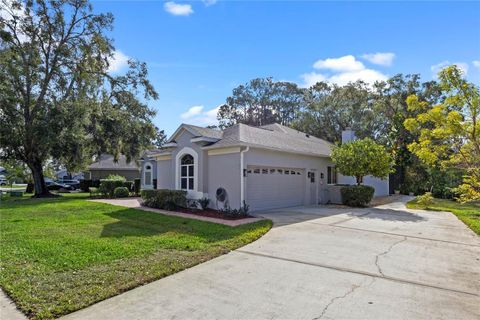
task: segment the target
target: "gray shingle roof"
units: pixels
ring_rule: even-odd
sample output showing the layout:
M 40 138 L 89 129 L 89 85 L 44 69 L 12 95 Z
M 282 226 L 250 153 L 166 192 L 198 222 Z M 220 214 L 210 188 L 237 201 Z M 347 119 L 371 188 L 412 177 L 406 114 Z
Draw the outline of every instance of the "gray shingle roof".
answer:
M 224 130 L 222 139 L 214 144 L 210 145 L 207 149 L 219 148 L 233 146 L 250 146 L 287 152 L 316 155 L 317 156 L 330 156 L 333 145 L 325 140 L 310 136 L 304 133 L 279 124 L 273 124 L 260 127 L 254 127 L 243 124 L 238 124 Z
M 114 158 L 113 155 L 107 154 L 102 154 L 99 159 L 99 160 L 91 164 L 88 168 L 90 170 L 140 170 L 135 161 L 130 161 L 132 162 L 127 163 L 126 156 L 122 155 L 119 156 L 118 162 L 114 162 Z
M 186 124 L 183 125 L 188 128 L 192 131 L 196 133 L 197 136 L 201 136 L 206 137 L 220 139 L 222 138 L 223 132 L 219 130 L 208 128 L 202 127 Z

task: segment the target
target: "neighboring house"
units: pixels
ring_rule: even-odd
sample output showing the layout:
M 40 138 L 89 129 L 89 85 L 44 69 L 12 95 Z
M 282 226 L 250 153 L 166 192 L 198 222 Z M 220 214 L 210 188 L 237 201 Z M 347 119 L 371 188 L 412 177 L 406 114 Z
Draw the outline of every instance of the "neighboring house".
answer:
M 65 169 L 59 169 L 59 170 L 55 172 L 55 176 L 56 180 L 69 179 L 78 180 L 82 180 L 86 177 L 85 176 L 83 172 L 74 173 L 70 173 Z
M 140 178 L 140 171 L 139 167 L 134 160 L 127 163 L 125 155 L 120 155 L 117 162 L 114 161 L 113 155 L 106 154 L 102 154 L 99 159 L 95 162 L 88 166 L 88 170 L 85 174 L 85 178 L 93 180 L 103 179 L 112 174 L 119 175 L 125 177 L 127 181 L 132 181 L 136 179 Z
M 158 189 L 171 189 L 186 190 L 190 199 L 199 199 L 205 197 L 211 198 L 210 207 L 220 208 L 226 205 L 236 209 L 245 201 L 253 211 L 301 205 L 311 205 L 339 201 L 339 188 L 334 184 L 350 182 L 349 177 L 338 176 L 330 157 L 332 144 L 326 141 L 278 124 L 273 124 L 260 127 L 254 127 L 243 124 L 238 124 L 228 128 L 223 131 L 182 124 L 160 150 L 153 150 L 146 154 L 142 163 L 142 188 L 153 188 L 153 180 L 156 179 Z M 364 184 L 373 184 L 376 188 L 376 196 L 388 194 L 388 181 L 367 177 Z M 226 201 L 218 201 L 216 196 L 219 188 L 226 190 Z M 354 138 L 353 132 L 346 132 L 345 137 Z

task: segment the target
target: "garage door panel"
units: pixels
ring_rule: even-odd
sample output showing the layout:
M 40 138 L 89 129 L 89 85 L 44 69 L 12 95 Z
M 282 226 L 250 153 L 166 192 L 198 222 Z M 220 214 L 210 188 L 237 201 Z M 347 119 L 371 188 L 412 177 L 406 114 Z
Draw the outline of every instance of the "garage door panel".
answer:
M 287 168 L 261 168 L 249 167 L 247 171 L 247 202 L 253 210 L 262 210 L 285 207 L 303 205 L 304 201 L 305 178 L 303 170 Z

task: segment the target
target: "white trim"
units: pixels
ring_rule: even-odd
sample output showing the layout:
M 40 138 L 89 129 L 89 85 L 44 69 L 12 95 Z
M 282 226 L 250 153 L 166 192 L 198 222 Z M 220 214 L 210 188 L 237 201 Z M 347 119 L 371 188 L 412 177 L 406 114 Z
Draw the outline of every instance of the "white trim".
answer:
M 168 142 L 170 143 L 166 143 L 161 147 L 164 148 L 177 147 L 177 143 L 175 142 Z
M 195 137 L 190 140 L 190 142 L 194 143 L 197 142 L 216 142 L 220 140 L 220 139 L 213 138 L 209 137 L 201 136 L 199 137 Z
M 243 203 L 245 199 L 246 179 L 246 178 L 244 175 L 244 170 L 246 170 L 246 168 L 244 168 L 244 153 L 248 152 L 250 148 L 250 147 L 247 146 L 245 149 L 240 152 L 240 180 L 241 196 L 240 201 L 240 205 L 243 206 Z
M 158 160 L 170 160 L 172 159 L 172 155 L 171 154 L 167 154 L 165 155 L 159 155 L 155 156 L 155 159 Z
M 189 147 L 183 147 L 177 154 L 175 160 L 175 190 L 181 190 L 180 179 L 180 160 L 184 155 L 189 154 L 194 158 L 194 190 L 187 190 L 188 196 L 194 196 L 198 191 L 198 176 L 199 160 L 198 153 L 193 149 Z
M 236 145 L 235 146 L 222 148 L 223 149 L 225 149 L 235 147 L 239 148 L 242 147 L 246 147 L 248 146 L 252 148 L 271 151 L 276 152 L 292 154 L 309 156 L 313 157 L 322 158 L 331 158 L 331 155 L 321 154 L 306 152 L 298 152 L 291 150 L 283 150 L 278 148 L 268 147 L 256 144 L 250 143 L 240 143 Z M 219 146 L 218 148 L 214 143 L 214 145 L 205 147 L 203 147 L 203 150 L 208 150 L 208 152 L 219 149 L 220 150 Z
M 218 149 L 208 150 L 208 154 L 209 156 L 214 155 L 219 155 L 235 153 L 239 153 L 241 150 L 241 148 L 239 147 L 226 147 L 228 148 L 224 148 Z
M 153 172 L 154 172 L 153 168 L 153 164 L 149 161 L 145 161 L 143 165 L 143 172 L 142 176 L 143 180 L 142 187 L 144 189 L 153 189 Z M 150 174 L 150 184 L 145 184 L 146 181 L 145 176 L 147 170 L 146 167 L 147 165 L 150 166 L 150 170 L 149 168 Z

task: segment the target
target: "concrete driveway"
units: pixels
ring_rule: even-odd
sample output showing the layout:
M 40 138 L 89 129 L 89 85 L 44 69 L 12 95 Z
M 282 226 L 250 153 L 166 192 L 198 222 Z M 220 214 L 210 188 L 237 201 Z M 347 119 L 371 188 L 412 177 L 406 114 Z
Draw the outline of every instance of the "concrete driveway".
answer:
M 451 213 L 406 210 L 402 201 L 374 208 L 360 209 L 332 209 L 324 207 L 291 208 L 262 214 L 275 222 L 274 228 L 258 241 L 225 255 L 174 275 L 130 291 L 65 317 L 65 319 L 321 319 L 480 319 L 480 239 Z

